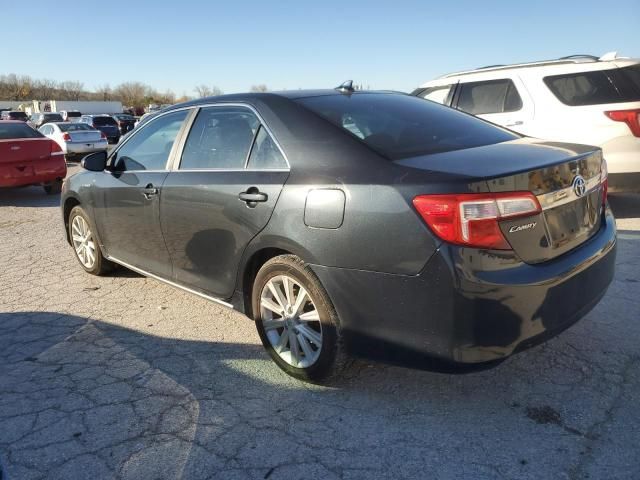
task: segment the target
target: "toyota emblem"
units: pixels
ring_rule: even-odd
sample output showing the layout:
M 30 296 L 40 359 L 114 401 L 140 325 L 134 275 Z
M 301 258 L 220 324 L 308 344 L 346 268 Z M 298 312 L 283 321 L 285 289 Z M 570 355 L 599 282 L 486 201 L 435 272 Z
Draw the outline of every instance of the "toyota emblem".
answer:
M 582 197 L 586 192 L 586 182 L 584 178 L 580 175 L 577 175 L 573 180 L 572 184 L 574 192 L 575 193 L 577 197 Z

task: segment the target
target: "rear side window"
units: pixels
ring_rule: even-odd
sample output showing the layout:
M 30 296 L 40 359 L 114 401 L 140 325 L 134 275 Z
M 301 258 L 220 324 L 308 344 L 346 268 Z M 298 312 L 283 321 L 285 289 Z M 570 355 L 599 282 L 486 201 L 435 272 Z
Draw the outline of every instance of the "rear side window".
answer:
M 93 117 L 93 124 L 97 126 L 108 126 L 110 125 L 117 126 L 117 122 L 111 117 Z
M 241 107 L 208 107 L 200 110 L 189 133 L 183 151 L 180 169 L 243 169 L 253 142 L 254 136 L 259 126 L 258 118 L 249 110 Z
M 248 168 L 255 169 L 283 169 L 287 168 L 287 163 L 279 149 L 269 134 L 263 126 L 260 126 L 259 130 L 249 157 Z
M 17 123 L 2 123 L 0 126 L 0 140 L 14 139 L 25 138 L 42 138 L 43 135 L 29 126 L 25 124 Z
M 544 82 L 554 95 L 563 103 L 570 106 L 581 106 L 640 101 L 640 64 L 629 67 L 587 72 L 550 76 L 543 78 Z
M 473 115 L 511 112 L 522 109 L 522 101 L 512 80 L 507 79 L 489 81 L 464 83 L 460 84 L 460 91 L 457 108 Z
M 449 105 L 451 100 L 453 85 L 445 85 L 447 86 L 430 87 L 424 90 L 418 94 L 419 97 L 442 104 Z
M 396 160 L 416 156 L 457 150 L 499 143 L 520 138 L 517 134 L 507 131 L 481 120 L 433 102 L 426 102 L 415 96 L 395 94 L 369 93 L 356 94 L 350 95 L 341 94 L 302 98 L 295 100 L 327 120 L 360 139 L 372 149 L 392 160 Z

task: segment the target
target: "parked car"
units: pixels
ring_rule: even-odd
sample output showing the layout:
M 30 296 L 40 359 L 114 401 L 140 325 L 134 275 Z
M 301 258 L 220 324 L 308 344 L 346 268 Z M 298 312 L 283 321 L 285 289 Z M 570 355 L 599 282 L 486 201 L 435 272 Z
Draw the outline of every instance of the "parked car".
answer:
M 82 115 L 81 122 L 89 125 L 93 128 L 99 130 L 105 134 L 109 143 L 118 143 L 121 136 L 117 121 L 112 116 L 104 114 L 102 115 Z
M 54 122 L 63 122 L 61 114 L 54 112 L 46 112 L 44 113 L 35 113 L 31 115 L 29 122 L 31 126 L 37 129 L 43 125 L 47 123 Z
M 134 128 L 136 128 L 141 124 L 148 119 L 152 117 L 157 113 L 155 112 L 151 112 L 147 113 L 144 113 L 140 118 L 136 120 L 134 124 Z
M 145 121 L 110 153 L 92 153 L 81 162 L 85 169 L 65 182 L 61 206 L 68 239 L 84 270 L 101 275 L 116 263 L 227 306 L 234 306 L 254 319 L 265 350 L 282 369 L 297 378 L 317 380 L 339 371 L 350 352 L 372 355 L 381 348 L 432 355 L 451 362 L 481 363 L 500 359 L 566 329 L 596 305 L 613 279 L 616 244 L 615 221 L 607 202 L 606 165 L 598 148 L 527 138 L 458 111 L 405 94 L 355 91 L 346 87 L 336 90 L 227 95 L 174 106 Z
M 63 179 L 65 178 L 67 170 L 63 154 L 58 144 L 47 138 L 40 133 L 21 121 L 0 121 L 0 187 L 17 187 L 33 185 L 42 185 L 47 194 L 53 194 L 60 193 Z
M 618 58 L 614 52 L 599 58 L 581 55 L 546 61 L 521 64 L 492 66 L 448 75 L 421 85 L 413 94 L 462 110 L 526 135 L 550 140 L 597 145 L 602 148 L 609 168 L 609 191 L 640 190 L 640 59 Z
M 5 110 L 0 113 L 0 120 L 14 120 L 26 122 L 30 119 L 25 112 L 19 111 Z
M 136 120 L 132 115 L 126 114 L 113 114 L 112 117 L 116 120 L 121 136 L 125 135 L 125 134 L 134 129 Z
M 63 110 L 59 113 L 61 113 L 63 121 L 68 122 L 79 122 L 82 116 L 81 112 L 76 110 L 72 110 L 68 111 Z
M 68 161 L 73 161 L 86 154 L 98 151 L 105 151 L 108 147 L 108 142 L 105 134 L 84 123 L 60 122 L 62 123 L 49 123 L 39 128 L 39 132 L 56 142 L 60 147 Z

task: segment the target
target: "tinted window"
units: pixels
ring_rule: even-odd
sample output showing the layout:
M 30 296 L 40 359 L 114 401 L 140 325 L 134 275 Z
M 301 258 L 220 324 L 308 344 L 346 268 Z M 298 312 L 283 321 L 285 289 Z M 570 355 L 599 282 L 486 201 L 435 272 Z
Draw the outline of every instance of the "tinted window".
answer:
M 265 128 L 261 126 L 256 137 L 249 159 L 248 168 L 257 169 L 282 169 L 288 167 L 287 163 L 279 149 Z
M 27 114 L 24 112 L 9 112 L 8 117 L 9 119 L 16 120 L 22 120 L 26 121 L 28 118 Z
M 63 120 L 60 114 L 45 114 L 43 119 L 49 122 L 62 122 Z
M 460 93 L 457 105 L 457 108 L 471 114 L 485 114 L 509 112 L 519 110 L 522 106 L 522 102 L 518 93 L 512 81 L 507 79 L 482 82 L 478 82 L 464 83 L 460 84 Z
M 116 170 L 164 170 L 176 137 L 189 111 L 183 110 L 164 115 L 148 123 L 126 142 L 116 153 Z
M 135 120 L 133 116 L 129 115 L 122 114 L 122 115 L 117 114 L 112 116 L 115 118 L 121 121 L 133 121 Z
M 452 89 L 452 85 L 446 85 L 448 86 L 431 87 L 426 89 L 419 94 L 420 97 L 442 104 L 449 104 L 450 100 L 450 94 Z
M 563 103 L 570 106 L 579 106 L 625 102 L 640 101 L 640 64 L 625 68 L 560 75 L 545 77 L 544 82 L 556 97 Z
M 21 138 L 42 138 L 43 135 L 29 126 L 25 124 L 17 123 L 2 123 L 0 126 L 0 140 L 12 139 Z
M 93 124 L 97 126 L 107 126 L 112 125 L 117 126 L 117 122 L 111 117 L 93 117 Z
M 81 113 L 79 112 L 67 112 L 66 116 L 68 117 L 66 118 L 76 118 L 81 117 Z
M 85 130 L 92 130 L 94 129 L 90 126 L 84 123 L 72 123 L 66 124 L 62 123 L 64 124 L 57 124 L 61 131 L 66 132 Z
M 259 125 L 258 119 L 250 110 L 240 107 L 210 107 L 201 109 L 191 129 L 184 147 L 180 169 L 239 169 L 244 168 L 255 133 Z
M 498 143 L 519 138 L 516 134 L 511 133 L 478 119 L 444 106 L 412 96 L 395 94 L 364 94 L 332 95 L 303 98 L 297 101 L 331 122 L 356 136 L 373 149 L 393 160 L 414 156 L 462 149 Z

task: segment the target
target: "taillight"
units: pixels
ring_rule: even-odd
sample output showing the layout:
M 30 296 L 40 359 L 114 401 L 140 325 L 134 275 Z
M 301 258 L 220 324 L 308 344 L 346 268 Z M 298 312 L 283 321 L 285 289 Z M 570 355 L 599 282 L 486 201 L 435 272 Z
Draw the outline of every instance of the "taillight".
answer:
M 608 111 L 604 112 L 609 118 L 615 121 L 627 123 L 632 133 L 636 137 L 640 137 L 640 109 L 633 109 L 631 110 L 626 110 Z
M 65 142 L 67 142 L 71 141 L 71 137 L 70 134 L 65 132 L 66 133 L 63 133 L 62 137 Z
M 606 161 L 603 157 L 601 164 L 601 173 L 600 180 L 602 191 L 602 202 L 603 206 L 606 204 L 608 192 L 608 170 Z
M 499 222 L 504 219 L 534 215 L 541 212 L 541 207 L 536 197 L 530 192 L 509 192 L 505 193 L 432 195 L 421 195 L 414 198 L 413 203 L 418 212 L 430 228 L 438 237 L 447 242 L 471 247 L 506 250 L 512 249 L 499 228 Z
M 59 155 L 64 155 L 64 153 L 61 148 L 59 144 L 54 141 L 50 141 L 50 157 L 61 156 Z
M 105 133 L 104 132 L 100 132 L 100 135 L 102 139 L 106 139 L 107 138 Z

